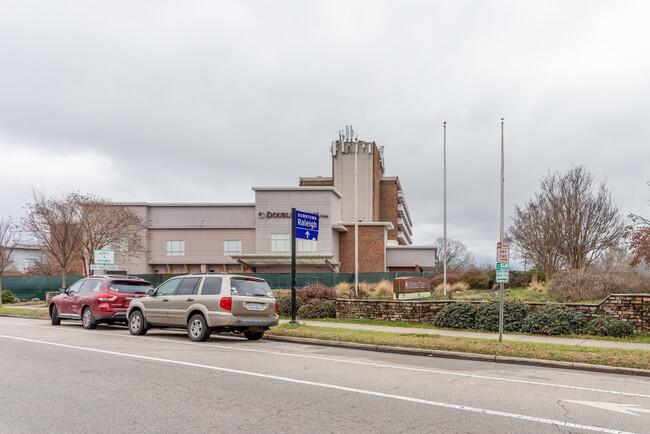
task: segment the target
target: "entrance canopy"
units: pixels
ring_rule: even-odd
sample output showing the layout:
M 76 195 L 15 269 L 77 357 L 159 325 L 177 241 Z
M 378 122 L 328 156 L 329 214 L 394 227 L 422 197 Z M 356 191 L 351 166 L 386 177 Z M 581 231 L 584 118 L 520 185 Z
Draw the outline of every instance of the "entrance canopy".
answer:
M 291 254 L 241 254 L 230 256 L 243 266 L 250 268 L 279 265 L 291 265 Z M 339 261 L 333 255 L 321 254 L 296 254 L 296 265 L 328 266 L 332 269 L 339 266 Z

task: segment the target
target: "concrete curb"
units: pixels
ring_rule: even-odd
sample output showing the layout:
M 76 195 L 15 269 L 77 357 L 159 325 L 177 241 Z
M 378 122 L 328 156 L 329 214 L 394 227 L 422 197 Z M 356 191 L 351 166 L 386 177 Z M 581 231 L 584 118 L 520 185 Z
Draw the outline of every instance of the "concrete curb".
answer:
M 604 373 L 643 376 L 650 377 L 650 370 L 589 364 L 584 363 L 510 357 L 446 351 L 386 346 L 345 342 L 321 340 L 317 339 L 280 336 L 275 336 L 266 334 L 265 339 L 295 343 L 334 347 L 408 355 L 448 358 L 479 361 L 544 367 L 551 368 L 571 369 Z

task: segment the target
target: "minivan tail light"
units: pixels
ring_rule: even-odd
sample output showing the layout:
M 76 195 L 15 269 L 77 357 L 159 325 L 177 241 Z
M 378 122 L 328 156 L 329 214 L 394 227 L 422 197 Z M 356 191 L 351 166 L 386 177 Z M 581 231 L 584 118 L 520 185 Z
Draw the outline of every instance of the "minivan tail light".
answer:
M 278 303 L 276 300 L 275 305 L 275 313 L 279 312 L 278 311 Z
M 98 295 L 97 299 L 101 301 L 112 301 L 118 298 L 116 297 L 118 296 L 107 294 L 101 294 L 99 295 Z
M 230 297 L 222 297 L 220 303 L 220 307 L 225 310 L 230 311 L 232 307 L 232 298 Z

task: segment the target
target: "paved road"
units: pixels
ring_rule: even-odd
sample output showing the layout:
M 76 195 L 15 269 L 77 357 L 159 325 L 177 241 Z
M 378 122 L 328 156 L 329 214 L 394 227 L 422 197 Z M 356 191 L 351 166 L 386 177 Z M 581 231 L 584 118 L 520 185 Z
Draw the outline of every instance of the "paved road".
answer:
M 650 379 L 638 377 L 379 353 L 263 340 L 255 342 L 232 336 L 213 336 L 207 343 L 192 343 L 183 333 L 172 331 L 152 331 L 144 337 L 132 337 L 125 328 L 104 326 L 92 331 L 83 330 L 77 322 L 55 327 L 42 320 L 2 317 L 0 321 L 0 432 L 101 432 L 135 430 L 145 432 L 445 432 L 650 432 Z

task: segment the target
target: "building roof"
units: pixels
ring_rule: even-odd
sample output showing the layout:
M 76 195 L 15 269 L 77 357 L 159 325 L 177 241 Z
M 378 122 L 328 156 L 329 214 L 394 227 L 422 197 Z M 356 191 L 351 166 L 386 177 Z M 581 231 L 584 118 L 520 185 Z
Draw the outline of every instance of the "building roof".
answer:
M 342 195 L 336 188 L 329 186 L 310 186 L 308 187 L 252 187 L 252 191 L 329 191 L 333 193 L 342 199 Z

